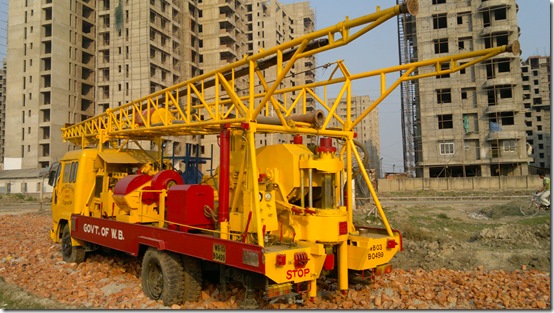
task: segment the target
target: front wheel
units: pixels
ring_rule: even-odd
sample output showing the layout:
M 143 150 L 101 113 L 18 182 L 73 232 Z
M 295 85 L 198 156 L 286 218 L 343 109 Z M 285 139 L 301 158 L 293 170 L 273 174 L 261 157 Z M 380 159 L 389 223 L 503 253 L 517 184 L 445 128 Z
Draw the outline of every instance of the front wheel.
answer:
M 539 209 L 539 207 L 535 202 L 531 201 L 527 202 L 523 202 L 520 206 L 520 209 L 521 213 L 525 216 L 533 216 L 537 214 Z
M 70 228 L 69 224 L 66 224 L 62 232 L 62 238 L 61 242 L 62 246 L 62 255 L 65 262 L 72 263 L 79 263 L 84 262 L 85 258 L 85 251 L 84 247 L 80 246 L 73 246 L 71 240 Z

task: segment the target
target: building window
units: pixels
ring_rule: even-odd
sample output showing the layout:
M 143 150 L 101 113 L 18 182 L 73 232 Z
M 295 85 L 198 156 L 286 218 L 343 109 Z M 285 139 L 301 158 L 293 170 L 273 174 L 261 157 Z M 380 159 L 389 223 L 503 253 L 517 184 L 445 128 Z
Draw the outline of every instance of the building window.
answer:
M 484 37 L 485 48 L 490 48 L 494 47 L 494 39 L 496 39 L 496 46 L 500 46 L 508 44 L 508 35 L 502 34 L 497 34 L 497 35 L 486 37 Z
M 499 90 L 499 95 L 501 99 L 512 98 L 512 88 L 513 87 L 505 85 L 507 86 L 502 86 Z
M 449 88 L 445 89 L 438 89 L 436 90 L 437 96 L 437 103 L 441 104 L 442 103 L 451 103 L 452 101 L 451 93 L 451 89 Z
M 514 113 L 512 112 L 500 112 L 499 115 L 499 117 L 501 121 L 501 125 L 514 125 Z
M 505 7 L 503 8 L 501 8 L 494 10 L 494 16 L 495 20 L 505 20 L 507 17 L 507 12 Z
M 507 141 L 503 141 L 503 150 L 506 152 L 515 152 L 516 150 L 516 144 L 515 140 L 505 140 Z
M 499 73 L 506 72 L 510 72 L 510 63 L 509 59 L 502 59 L 497 62 L 498 70 Z
M 436 14 L 438 15 L 433 15 L 433 29 L 438 29 L 447 28 L 447 14 Z
M 453 121 L 452 114 L 447 114 L 443 115 L 438 115 L 438 128 L 441 129 L 452 129 L 453 127 Z
M 445 143 L 440 143 L 439 146 L 440 151 L 440 155 L 453 155 L 454 153 L 454 143 L 452 142 L 447 142 Z
M 448 38 L 440 38 L 442 39 L 437 39 L 433 40 L 434 44 L 434 48 L 435 54 L 445 53 L 449 52 L 448 49 Z

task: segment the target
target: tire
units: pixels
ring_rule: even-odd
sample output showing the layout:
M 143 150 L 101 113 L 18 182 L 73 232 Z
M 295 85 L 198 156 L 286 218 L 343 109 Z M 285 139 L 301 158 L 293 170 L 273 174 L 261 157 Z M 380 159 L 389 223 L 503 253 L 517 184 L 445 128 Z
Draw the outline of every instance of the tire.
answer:
M 534 216 L 538 213 L 539 209 L 538 205 L 533 202 L 534 201 L 530 201 L 528 202 L 524 202 L 520 205 L 520 209 L 521 213 L 525 216 Z
M 179 256 L 170 252 L 160 251 L 150 246 L 143 257 L 141 275 L 143 293 L 149 298 L 153 300 L 162 300 L 165 306 L 169 306 L 181 303 L 184 290 L 183 270 L 181 260 Z
M 64 260 L 69 263 L 80 263 L 84 262 L 86 254 L 84 247 L 80 246 L 72 246 L 69 224 L 66 224 L 63 229 L 62 233 L 61 248 L 62 256 Z
M 202 288 L 202 271 L 201 264 L 200 260 L 192 257 L 186 256 L 182 256 L 183 267 L 184 283 L 183 302 L 189 301 L 190 302 L 195 302 L 199 300 L 201 294 Z

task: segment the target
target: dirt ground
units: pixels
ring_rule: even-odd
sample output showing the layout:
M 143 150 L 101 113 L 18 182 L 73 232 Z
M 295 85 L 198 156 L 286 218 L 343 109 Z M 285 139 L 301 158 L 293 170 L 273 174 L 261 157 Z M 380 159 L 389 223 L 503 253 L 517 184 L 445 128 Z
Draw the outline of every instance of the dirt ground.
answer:
M 309 308 L 484 308 L 476 305 L 478 299 L 465 303 L 459 302 L 450 305 L 426 304 L 417 300 L 410 305 L 399 306 L 403 290 L 391 297 L 391 288 L 407 277 L 420 276 L 424 279 L 439 279 L 442 272 L 446 276 L 467 275 L 458 273 L 478 272 L 478 277 L 506 275 L 530 277 L 534 276 L 547 278 L 546 286 L 536 293 L 532 303 L 499 305 L 495 308 L 550 308 L 549 284 L 551 267 L 551 241 L 550 212 L 531 217 L 522 216 L 518 205 L 527 198 L 513 193 L 508 194 L 463 196 L 455 195 L 420 194 L 408 196 L 387 195 L 381 196 L 382 204 L 392 228 L 399 229 L 403 235 L 403 250 L 394 257 L 392 263 L 397 272 L 393 271 L 390 280 L 386 279 L 370 289 L 356 285 L 345 297 L 317 303 Z M 80 303 L 62 303 L 46 296 L 41 297 L 25 288 L 9 276 L 3 277 L 2 267 L 9 262 L 8 257 L 0 254 L 0 308 L 37 309 L 82 308 Z M 41 204 L 18 197 L 1 197 L 0 202 L 0 222 L 18 215 L 47 220 L 51 214 L 48 203 Z M 359 205 L 354 215 L 355 223 L 364 226 L 374 226 L 383 224 L 371 212 L 372 204 Z M 94 256 L 83 266 L 72 266 L 64 271 L 88 273 L 90 267 L 107 267 L 107 271 L 112 270 L 103 256 Z M 59 254 L 51 244 L 44 240 L 44 244 L 56 268 L 62 266 Z M 122 267 L 129 273 L 135 272 L 139 262 L 123 260 L 116 261 L 110 260 L 110 264 L 130 262 Z M 208 303 L 217 291 L 215 286 L 211 285 L 203 289 Z M 227 308 L 237 308 L 236 300 L 226 301 Z M 268 306 L 268 308 L 297 308 L 295 304 L 291 305 Z M 126 280 L 139 280 L 138 275 L 127 275 Z M 99 308 L 125 308 L 103 304 Z M 140 296 L 140 287 L 134 286 L 133 292 Z M 168 308 L 155 303 L 148 308 Z M 220 308 L 206 305 L 189 308 Z M 84 307 L 97 307 L 92 300 Z M 409 287 L 425 288 L 424 284 Z M 150 300 L 143 298 L 142 303 L 148 304 Z M 420 297 L 429 297 L 428 291 Z M 450 283 L 437 282 L 438 286 Z M 458 299 L 465 293 L 459 291 Z M 338 307 L 337 302 L 346 303 Z M 410 294 L 409 299 L 415 298 Z
M 480 266 L 490 270 L 502 270 L 511 271 L 523 268 L 532 268 L 550 273 L 551 265 L 551 239 L 550 212 L 541 212 L 536 216 L 531 217 L 523 216 L 519 210 L 519 204 L 527 201 L 527 196 L 510 196 L 495 195 L 489 196 L 461 197 L 453 197 L 442 200 L 438 197 L 428 198 L 422 197 L 397 200 L 393 197 L 383 197 L 382 205 L 392 227 L 400 230 L 404 238 L 404 250 L 393 258 L 393 267 L 408 269 L 421 268 L 427 270 L 444 268 L 456 270 L 470 270 Z M 361 214 L 356 215 L 358 222 L 372 225 L 378 222 L 367 214 L 371 205 L 358 208 Z

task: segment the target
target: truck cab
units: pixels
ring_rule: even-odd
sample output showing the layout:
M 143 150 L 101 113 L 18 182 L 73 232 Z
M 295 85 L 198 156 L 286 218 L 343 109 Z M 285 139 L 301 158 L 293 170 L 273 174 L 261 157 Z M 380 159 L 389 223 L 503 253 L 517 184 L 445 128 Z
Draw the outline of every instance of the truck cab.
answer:
M 64 259 L 72 261 L 72 250 L 82 250 L 84 243 L 69 236 L 71 225 L 71 215 L 75 214 L 103 218 L 112 218 L 119 213 L 113 200 L 113 190 L 115 185 L 120 179 L 141 169 L 147 172 L 153 170 L 155 161 L 155 153 L 140 150 L 88 149 L 76 150 L 66 153 L 59 162 L 52 165 L 49 175 L 49 185 L 53 186 L 52 201 L 52 227 L 50 231 L 50 237 L 56 243 L 62 241 L 62 251 L 65 251 Z M 68 239 L 64 240 L 64 235 L 67 231 Z

